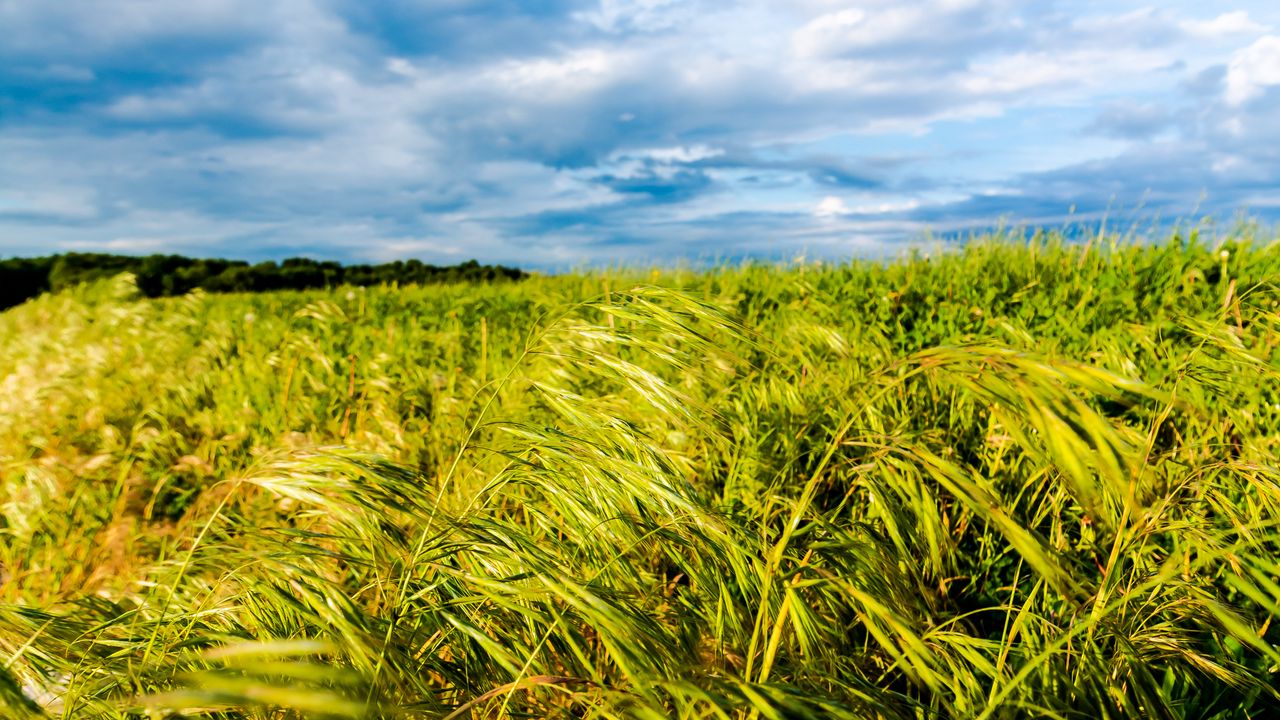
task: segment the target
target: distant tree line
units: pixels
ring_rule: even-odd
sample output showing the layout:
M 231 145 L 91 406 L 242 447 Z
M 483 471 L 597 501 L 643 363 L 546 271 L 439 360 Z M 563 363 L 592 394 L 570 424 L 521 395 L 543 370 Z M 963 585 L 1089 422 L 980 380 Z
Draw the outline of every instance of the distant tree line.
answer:
M 520 269 L 496 265 L 482 265 L 474 260 L 451 266 L 439 266 L 411 260 L 374 265 L 343 265 L 338 262 L 293 258 L 278 263 L 269 261 L 253 264 L 243 261 L 215 259 L 196 259 L 175 255 L 130 256 L 90 253 L 69 253 L 44 257 L 0 260 L 0 309 L 11 307 L 37 295 L 128 272 L 136 276 L 139 290 L 148 297 L 181 295 L 198 288 L 211 292 L 257 292 L 274 290 L 323 288 L 342 285 L 369 286 L 391 283 L 416 284 L 518 280 L 526 275 Z

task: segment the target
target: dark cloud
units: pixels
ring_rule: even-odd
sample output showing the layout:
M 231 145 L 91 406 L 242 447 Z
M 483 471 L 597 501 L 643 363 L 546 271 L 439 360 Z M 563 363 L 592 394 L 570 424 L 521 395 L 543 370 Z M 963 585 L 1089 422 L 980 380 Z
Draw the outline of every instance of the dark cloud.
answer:
M 1263 219 L 1280 219 L 1280 206 L 1249 207 L 1250 197 L 1280 185 L 1280 166 L 1273 166 L 1268 174 L 1250 178 L 1219 167 L 1218 152 L 1203 146 L 1173 143 L 1134 149 L 1113 158 L 1077 164 L 1046 172 L 1025 174 L 1010 180 L 1006 191 L 972 196 L 963 200 L 903 213 L 904 218 L 947 225 L 974 219 L 990 221 L 1001 219 L 1014 223 L 1055 224 L 1072 217 L 1094 218 L 1105 215 L 1129 220 L 1194 221 L 1196 214 L 1232 215 L 1239 210 L 1248 210 Z
M 710 189 L 714 182 L 705 172 L 683 169 L 668 173 L 660 173 L 650 167 L 636 174 L 624 177 L 609 175 L 599 176 L 596 180 L 616 192 L 626 194 L 639 194 L 661 203 L 681 202 Z
M 1191 96 L 1211 101 L 1222 93 L 1227 72 L 1226 65 L 1217 64 L 1206 68 L 1185 79 L 1180 86 Z
M 1173 126 L 1175 122 L 1172 113 L 1160 104 L 1151 102 L 1145 103 L 1128 101 L 1108 104 L 1085 130 L 1090 133 L 1128 140 L 1146 140 Z
M 382 51 L 395 55 L 463 62 L 483 62 L 496 56 L 523 57 L 539 54 L 566 44 L 588 40 L 595 34 L 587 25 L 572 21 L 572 14 L 588 9 L 594 4 L 581 0 L 447 0 L 427 3 L 410 0 L 385 0 L 379 3 L 360 0 L 333 0 L 326 4 L 357 34 L 368 39 Z

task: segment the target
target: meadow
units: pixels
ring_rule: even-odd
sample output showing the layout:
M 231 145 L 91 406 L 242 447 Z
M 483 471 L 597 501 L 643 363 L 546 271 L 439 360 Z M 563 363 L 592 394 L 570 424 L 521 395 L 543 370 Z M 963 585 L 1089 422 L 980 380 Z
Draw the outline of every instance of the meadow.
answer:
M 811 718 L 1265 718 L 1280 710 L 1280 240 L 1246 227 L 1213 241 L 1185 235 L 1147 244 L 1118 238 L 996 237 L 885 262 L 750 264 L 698 270 L 584 272 L 491 283 L 143 297 L 129 274 L 41 296 L 0 313 L 0 712 L 10 718 L 662 718 L 739 720 Z

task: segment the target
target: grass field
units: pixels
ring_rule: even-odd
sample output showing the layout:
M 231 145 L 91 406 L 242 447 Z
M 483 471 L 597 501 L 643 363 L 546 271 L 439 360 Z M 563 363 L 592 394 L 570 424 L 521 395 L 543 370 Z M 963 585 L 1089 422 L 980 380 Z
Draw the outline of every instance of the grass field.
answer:
M 140 299 L 128 276 L 33 300 L 0 314 L 0 705 L 6 718 L 437 718 L 1266 718 L 1280 715 L 1280 243 L 1243 231 L 1219 243 L 1170 239 L 1154 245 L 1000 238 L 886 264 L 741 266 L 703 271 L 577 273 L 511 283 Z

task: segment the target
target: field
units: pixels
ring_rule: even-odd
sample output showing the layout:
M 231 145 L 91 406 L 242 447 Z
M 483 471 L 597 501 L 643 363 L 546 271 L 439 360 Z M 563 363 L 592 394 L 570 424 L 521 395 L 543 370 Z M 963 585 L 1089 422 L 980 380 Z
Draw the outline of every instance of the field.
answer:
M 1246 228 L 1218 242 L 1169 237 L 1157 243 L 998 238 L 885 263 L 746 265 L 700 271 L 586 272 L 512 282 L 141 298 L 128 275 L 36 298 L 0 314 L 0 715 L 16 718 L 545 718 L 1278 718 L 1280 710 L 1280 241 Z

